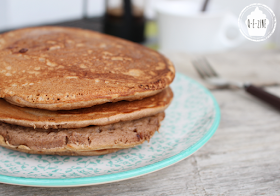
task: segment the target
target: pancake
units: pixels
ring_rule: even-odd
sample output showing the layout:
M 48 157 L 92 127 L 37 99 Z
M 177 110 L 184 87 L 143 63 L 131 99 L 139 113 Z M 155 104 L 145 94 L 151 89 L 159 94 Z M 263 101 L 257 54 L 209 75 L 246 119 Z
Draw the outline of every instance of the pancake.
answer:
M 23 107 L 39 108 L 50 110 L 69 110 L 88 107 L 109 102 L 114 102 L 124 100 L 136 100 L 151 96 L 156 94 L 167 88 L 174 78 L 175 74 L 174 66 L 167 58 L 155 51 L 134 43 L 118 38 L 91 31 L 74 28 L 58 27 L 36 27 L 12 31 L 4 34 L 0 34 L 0 97 L 5 99 L 11 103 Z
M 128 102 L 130 101 L 122 101 L 114 103 L 107 103 L 100 105 L 93 106 L 89 108 L 72 110 L 68 110 L 52 111 L 32 108 L 20 107 L 11 104 L 0 98 L 0 121 L 13 124 L 29 127 L 49 129 L 50 128 L 56 129 L 61 128 L 79 128 L 91 125 L 106 125 L 122 121 L 126 121 L 133 120 L 148 116 L 154 115 L 165 110 L 169 105 L 173 97 L 172 89 L 168 88 L 156 95 L 139 100 Z
M 156 95 L 139 100 L 128 102 L 130 101 L 122 101 L 114 103 L 107 103 L 100 105 L 93 106 L 89 108 L 72 110 L 68 110 L 52 111 L 32 108 L 20 107 L 11 104 L 0 98 L 0 121 L 13 124 L 29 127 L 49 129 L 50 128 L 56 129 L 61 128 L 79 128 L 91 125 L 106 125 L 122 121 L 126 121 L 133 120 L 163 112 L 169 105 L 173 97 L 172 89 L 168 88 Z
M 0 146 L 19 151 L 34 154 L 66 155 L 82 155 L 86 156 L 93 155 L 98 155 L 111 153 L 121 149 L 133 147 L 142 143 L 147 140 L 148 141 L 160 127 L 160 123 L 164 118 L 164 113 L 160 113 L 156 115 L 131 121 L 120 122 L 104 126 L 90 126 L 85 128 L 71 129 L 54 129 L 50 130 L 29 128 L 16 125 L 12 125 L 0 122 Z

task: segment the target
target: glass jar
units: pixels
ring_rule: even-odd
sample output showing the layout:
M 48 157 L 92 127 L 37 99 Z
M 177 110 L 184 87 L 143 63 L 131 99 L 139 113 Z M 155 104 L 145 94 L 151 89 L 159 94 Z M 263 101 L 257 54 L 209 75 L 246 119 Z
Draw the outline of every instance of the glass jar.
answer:
M 129 40 L 135 42 L 144 42 L 145 38 L 144 37 L 145 19 L 144 14 L 144 8 L 145 0 L 106 0 L 106 11 L 104 19 L 104 33 L 108 34 Z

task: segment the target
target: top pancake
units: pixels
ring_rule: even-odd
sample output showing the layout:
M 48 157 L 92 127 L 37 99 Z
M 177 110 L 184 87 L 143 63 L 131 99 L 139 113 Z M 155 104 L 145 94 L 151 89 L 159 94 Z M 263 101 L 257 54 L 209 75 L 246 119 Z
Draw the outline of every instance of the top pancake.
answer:
M 68 110 L 88 107 L 109 102 L 114 102 L 124 100 L 132 100 L 141 99 L 158 93 L 167 87 L 173 80 L 175 75 L 175 71 L 171 62 L 163 56 L 157 52 L 137 44 L 121 39 L 91 31 L 73 28 L 57 27 L 36 27 L 13 31 L 0 35 L 0 97 L 15 105 L 52 110 Z

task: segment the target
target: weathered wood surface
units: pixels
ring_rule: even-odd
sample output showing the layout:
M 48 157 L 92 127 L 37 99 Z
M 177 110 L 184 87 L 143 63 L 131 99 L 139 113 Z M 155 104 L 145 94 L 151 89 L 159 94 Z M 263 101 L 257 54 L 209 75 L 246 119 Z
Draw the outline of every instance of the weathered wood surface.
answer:
M 269 51 L 257 50 L 259 51 L 250 51 L 228 52 L 216 54 L 209 54 L 205 56 L 218 73 L 225 78 L 235 81 L 246 82 L 251 82 L 256 85 L 261 86 L 265 86 L 280 85 L 280 51 L 273 50 Z M 192 59 L 198 58 L 198 55 L 189 55 L 177 53 L 166 53 L 165 55 L 169 57 L 174 63 L 177 71 L 185 73 L 191 77 L 199 81 L 209 88 L 214 90 L 215 88 L 202 81 L 194 68 L 191 63 Z
M 83 196 L 90 195 L 154 195 L 232 195 L 280 195 L 280 113 L 264 103 L 247 94 L 241 90 L 214 90 L 212 91 L 220 106 L 222 116 L 220 125 L 217 131 L 208 143 L 192 156 L 172 166 L 148 175 L 124 181 L 101 185 L 84 187 L 64 188 L 47 188 L 25 187 L 0 184 L 0 195 L 21 195 L 25 196 L 34 195 L 79 195 Z M 269 87 L 270 91 L 280 95 L 280 87 Z M 226 63 L 226 57 L 222 56 L 224 60 Z

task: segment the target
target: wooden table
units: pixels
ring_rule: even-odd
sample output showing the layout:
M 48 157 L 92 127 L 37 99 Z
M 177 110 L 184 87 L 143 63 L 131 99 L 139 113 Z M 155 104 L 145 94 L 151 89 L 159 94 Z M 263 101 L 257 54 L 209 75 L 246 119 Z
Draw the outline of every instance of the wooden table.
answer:
M 71 188 L 47 188 L 25 187 L 0 184 L 0 195 L 20 195 L 24 196 L 37 195 L 79 195 L 83 196 L 90 195 L 159 195 L 163 196 L 168 195 L 280 195 L 280 113 L 264 103 L 247 94 L 242 90 L 234 89 L 230 90 L 222 89 L 213 89 L 212 92 L 220 105 L 221 111 L 221 122 L 217 131 L 208 143 L 192 156 L 172 166 L 148 175 L 124 181 L 95 186 Z M 231 52 L 220 54 L 215 54 L 207 55 L 207 57 L 220 74 L 229 78 L 243 81 L 248 80 L 260 85 L 267 86 L 268 90 L 280 96 L 280 51 L 256 51 L 254 52 Z M 193 56 L 176 53 L 172 54 L 166 54 L 174 61 L 177 70 L 182 72 L 189 76 L 199 80 L 191 65 L 190 60 Z

